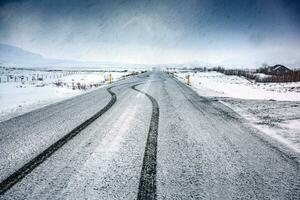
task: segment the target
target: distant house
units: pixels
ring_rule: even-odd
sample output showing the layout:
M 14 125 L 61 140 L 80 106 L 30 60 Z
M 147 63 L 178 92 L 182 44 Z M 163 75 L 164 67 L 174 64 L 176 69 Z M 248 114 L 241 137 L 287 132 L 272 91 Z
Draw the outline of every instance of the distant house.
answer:
M 277 65 L 271 66 L 267 68 L 266 74 L 271 75 L 280 75 L 285 74 L 293 71 L 288 68 L 282 65 L 278 64 Z

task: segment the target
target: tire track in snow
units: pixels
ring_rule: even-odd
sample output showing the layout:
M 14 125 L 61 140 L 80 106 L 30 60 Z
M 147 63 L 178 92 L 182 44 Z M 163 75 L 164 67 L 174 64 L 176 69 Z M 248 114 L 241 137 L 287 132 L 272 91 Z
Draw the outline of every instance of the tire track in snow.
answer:
M 46 149 L 15 172 L 9 176 L 0 183 L 0 195 L 2 195 L 17 183 L 20 181 L 28 174 L 38 166 L 42 163 L 56 151 L 69 141 L 89 125 L 102 115 L 112 107 L 117 100 L 117 97 L 115 93 L 110 90 L 114 87 L 118 86 L 120 85 L 116 85 L 108 88 L 107 89 L 111 96 L 111 98 L 108 104 L 94 115 L 81 124 L 79 125 L 63 137 Z
M 131 88 L 143 94 L 151 100 L 152 106 L 152 113 L 149 130 L 145 149 L 143 161 L 143 165 L 142 167 L 140 180 L 139 182 L 138 195 L 137 199 L 140 200 L 144 199 L 155 200 L 157 196 L 156 191 L 156 181 L 157 153 L 157 139 L 158 135 L 159 113 L 159 106 L 156 100 L 150 95 L 138 89 L 135 87 L 141 84 L 138 84 L 131 87 Z

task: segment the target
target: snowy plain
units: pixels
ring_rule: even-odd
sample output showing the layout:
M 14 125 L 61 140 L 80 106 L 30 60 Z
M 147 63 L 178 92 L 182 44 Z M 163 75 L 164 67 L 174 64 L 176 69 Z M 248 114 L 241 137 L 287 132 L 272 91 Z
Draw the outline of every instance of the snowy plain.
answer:
M 132 72 L 124 71 L 105 72 L 95 71 L 68 71 L 62 70 L 54 71 L 50 70 L 24 69 L 0 67 L 0 72 L 0 117 L 0 122 L 30 111 L 62 100 L 89 92 L 97 88 L 102 87 L 108 84 L 109 73 L 112 75 L 112 81 L 116 81 L 122 79 Z
M 282 83 L 257 83 L 242 77 L 225 75 L 217 72 L 182 72 L 178 71 L 174 76 L 185 83 L 187 81 L 186 76 L 190 74 L 191 86 L 199 95 L 210 98 L 214 98 L 232 109 L 248 120 L 250 124 L 264 133 L 272 137 L 292 149 L 296 152 L 300 153 L 300 82 Z
M 245 99 L 275 100 L 282 101 L 300 101 L 300 82 L 278 83 L 257 83 L 254 81 L 250 81 L 243 77 L 231 76 L 216 72 L 200 72 L 196 73 L 178 73 L 177 75 L 181 80 L 185 79 L 185 76 L 189 74 L 191 78 L 192 86 L 199 89 L 199 93 L 204 92 L 206 96 L 227 97 Z

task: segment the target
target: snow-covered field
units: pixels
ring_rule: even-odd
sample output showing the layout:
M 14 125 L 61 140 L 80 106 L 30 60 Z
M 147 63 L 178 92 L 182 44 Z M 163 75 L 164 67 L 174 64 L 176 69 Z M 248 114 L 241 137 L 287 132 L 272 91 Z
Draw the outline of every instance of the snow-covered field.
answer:
M 289 101 L 300 101 L 300 82 L 280 83 L 257 83 L 253 81 L 250 81 L 243 77 L 225 75 L 221 73 L 215 72 L 199 72 L 197 73 L 177 73 L 177 75 L 181 80 L 185 79 L 185 76 L 189 74 L 191 78 L 191 85 L 196 88 L 197 88 L 199 93 L 207 96 L 228 97 L 246 99 L 274 100 Z
M 229 76 L 215 72 L 185 72 L 183 73 L 177 72 L 176 77 L 182 81 L 186 81 L 186 75 L 190 75 L 191 79 L 191 87 L 200 94 L 199 95 L 218 99 L 222 103 L 236 111 L 245 118 L 255 127 L 270 136 L 285 144 L 297 152 L 300 152 L 300 82 L 288 83 L 257 83 L 238 76 Z
M 106 72 L 84 71 L 53 71 L 39 70 L 17 69 L 0 67 L 0 80 L 1 78 L 0 87 L 0 121 L 2 121 L 29 111 L 35 109 L 78 95 L 88 92 L 96 88 L 103 86 L 108 83 L 108 78 L 110 73 L 112 74 L 112 80 L 115 81 L 120 80 L 124 76 L 130 74 L 131 72 Z

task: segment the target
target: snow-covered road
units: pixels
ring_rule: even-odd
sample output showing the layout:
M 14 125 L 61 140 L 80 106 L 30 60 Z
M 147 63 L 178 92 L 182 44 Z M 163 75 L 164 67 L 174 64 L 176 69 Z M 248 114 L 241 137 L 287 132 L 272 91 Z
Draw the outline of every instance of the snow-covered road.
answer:
M 300 155 L 250 126 L 246 120 L 224 105 L 216 101 L 202 97 L 182 83 L 161 72 L 143 74 L 117 83 L 112 90 L 117 95 L 117 101 L 111 108 L 53 154 L 2 195 L 0 199 L 134 199 L 149 196 L 153 199 L 300 199 Z M 104 87 L 89 93 L 55 104 L 40 109 L 0 123 L 0 182 L 4 180 L 56 141 L 104 107 L 112 98 Z M 151 135 L 151 129 L 155 128 L 152 97 L 158 103 L 159 117 L 157 134 Z M 149 190 L 142 190 L 139 182 L 150 180 Z M 142 178 L 141 171 L 149 173 L 149 177 Z M 142 195 L 138 192 L 148 192 L 152 194 Z M 139 83 L 144 83 L 136 86 L 137 91 L 131 87 Z M 147 96 L 137 90 L 146 92 Z M 144 158 L 149 156 L 150 160 Z

